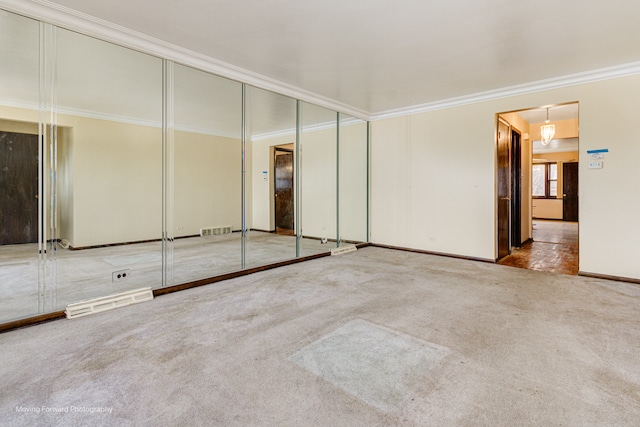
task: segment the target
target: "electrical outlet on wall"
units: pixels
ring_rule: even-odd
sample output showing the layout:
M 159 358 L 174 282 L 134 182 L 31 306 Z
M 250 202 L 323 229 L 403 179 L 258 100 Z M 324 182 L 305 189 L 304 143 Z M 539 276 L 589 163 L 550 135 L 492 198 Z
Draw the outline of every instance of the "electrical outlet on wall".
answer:
M 114 271 L 112 274 L 112 282 L 119 282 L 125 280 L 129 278 L 131 274 L 131 270 L 129 269 L 123 269 L 125 270 Z

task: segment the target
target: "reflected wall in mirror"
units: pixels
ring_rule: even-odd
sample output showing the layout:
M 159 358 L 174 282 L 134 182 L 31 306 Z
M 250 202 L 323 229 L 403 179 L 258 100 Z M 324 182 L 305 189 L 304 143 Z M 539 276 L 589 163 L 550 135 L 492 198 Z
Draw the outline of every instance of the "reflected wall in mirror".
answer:
M 364 242 L 368 241 L 368 160 L 368 125 L 366 121 L 346 115 L 340 113 L 339 150 L 339 235 L 340 245 Z
M 337 149 L 337 112 L 308 103 L 302 102 L 300 112 L 301 137 L 300 144 L 302 150 L 301 157 L 300 179 L 302 188 L 301 195 L 301 233 L 303 237 L 303 255 L 328 251 L 337 246 L 338 227 L 337 220 L 337 166 L 338 162 Z
M 54 224 L 54 240 L 60 242 L 56 250 L 58 308 L 62 309 L 67 303 L 148 286 L 156 288 L 162 283 L 162 60 L 151 56 L 63 29 L 54 31 L 56 51 L 50 52 L 56 65 L 54 123 L 60 130 L 52 173 L 56 180 L 55 190 L 50 199 L 57 201 L 57 220 Z
M 295 223 L 287 225 L 282 221 L 283 217 L 295 218 L 295 188 L 288 192 L 284 189 L 288 167 L 294 170 L 293 155 L 288 156 L 287 152 L 293 154 L 296 140 L 296 99 L 253 87 L 246 86 L 246 124 L 247 128 L 246 149 L 247 156 L 246 165 L 245 187 L 247 228 L 246 249 L 246 268 L 276 262 L 296 257 Z M 287 201 L 282 200 L 284 196 L 290 197 Z M 290 162 L 286 163 L 285 157 L 289 157 Z M 276 206 L 280 209 L 277 213 Z
M 51 299 L 45 298 L 44 281 L 39 279 L 39 248 L 44 248 L 44 236 L 40 235 L 38 226 L 42 213 L 41 205 L 42 196 L 39 186 L 39 173 L 46 156 L 39 141 L 39 22 L 0 10 L 0 120 L 0 322 L 36 315 L 52 307 Z
M 174 118 L 172 161 L 172 202 L 169 207 L 172 212 L 169 230 L 173 238 L 173 259 L 170 284 L 184 283 L 242 269 L 241 237 L 242 221 L 241 185 L 242 181 L 242 84 L 220 77 L 180 65 L 175 65 L 173 70 Z
M 367 123 L 289 97 L 246 85 L 0 10 L 0 188 L 0 323 L 61 310 L 69 303 L 144 287 L 156 288 L 202 280 L 230 272 L 329 251 L 342 241 L 367 241 Z

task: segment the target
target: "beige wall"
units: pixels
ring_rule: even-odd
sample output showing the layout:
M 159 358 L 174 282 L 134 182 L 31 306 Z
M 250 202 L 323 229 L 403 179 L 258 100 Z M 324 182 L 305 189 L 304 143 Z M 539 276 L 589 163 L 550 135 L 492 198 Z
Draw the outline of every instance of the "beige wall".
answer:
M 234 231 L 241 230 L 242 225 L 241 204 L 241 190 L 242 168 L 241 159 L 242 147 L 239 139 L 176 131 L 174 135 L 174 175 L 173 224 L 175 236 L 199 235 L 200 228 L 208 227 L 231 226 Z
M 37 116 L 34 122 L 11 120 L 0 118 L 0 131 L 28 134 L 38 135 L 38 129 Z M 2 113 L 6 111 L 6 107 L 0 107 L 0 114 L 3 118 L 8 116 Z M 26 118 L 23 116 L 19 116 L 13 113 L 12 117 Z
M 58 166 L 57 170 L 58 192 L 57 197 L 58 217 L 58 238 L 67 240 L 71 245 L 75 241 L 74 218 L 74 195 L 73 190 L 74 186 L 73 155 L 73 128 L 58 127 Z
M 550 124 L 555 124 L 555 130 L 554 139 L 575 138 L 579 136 L 579 119 L 570 119 L 572 120 L 554 121 L 550 121 Z M 540 123 L 536 124 L 530 124 L 530 139 L 535 140 L 541 140 L 541 131 L 540 133 L 541 126 L 546 123 Z
M 72 164 L 73 178 L 71 192 L 73 200 L 73 212 L 61 212 L 61 217 L 73 214 L 73 227 L 72 236 L 59 235 L 70 240 L 72 247 L 81 247 L 162 238 L 162 138 L 160 128 L 73 116 L 61 115 L 57 118 L 59 125 L 73 129 L 73 140 L 71 144 L 73 155 Z
M 58 237 L 66 240 L 75 248 L 106 244 L 158 239 L 162 234 L 162 143 L 161 128 L 61 114 L 58 118 Z M 201 227 L 232 226 L 233 230 L 241 230 L 241 143 L 236 139 L 175 130 L 173 149 L 173 183 L 172 210 L 169 217 L 175 237 L 198 234 Z M 303 233 L 308 236 L 336 238 L 336 132 L 335 128 L 304 133 L 303 138 L 304 156 L 302 161 L 301 178 L 303 189 Z M 344 239 L 366 240 L 366 126 L 344 126 L 345 142 L 343 148 L 344 215 Z M 247 227 L 262 230 L 274 230 L 273 184 L 273 146 L 293 143 L 295 134 L 249 142 L 247 152 Z M 33 111 L 2 107 L 0 129 L 37 133 L 37 118 Z M 268 179 L 264 182 L 262 171 L 268 171 Z M 348 142 L 363 139 L 361 144 Z
M 533 218 L 540 219 L 554 219 L 561 220 L 563 217 L 563 201 L 561 198 L 551 199 L 541 199 L 533 199 L 533 207 L 532 214 Z
M 76 117 L 66 117 L 58 120 L 74 129 L 73 148 L 73 246 L 78 247 L 161 238 L 162 232 L 162 143 L 160 128 Z M 202 227 L 231 226 L 233 230 L 241 229 L 241 144 L 237 139 L 177 131 L 174 135 L 173 166 L 173 194 L 172 215 L 174 237 L 197 235 Z
M 371 238 L 372 242 L 495 260 L 497 255 L 496 234 L 495 171 L 495 113 L 520 110 L 545 105 L 579 101 L 580 105 L 580 271 L 640 279 L 632 235 L 640 235 L 640 224 L 636 219 L 640 206 L 640 200 L 620 196 L 633 193 L 640 178 L 640 171 L 633 162 L 640 156 L 640 129 L 637 125 L 637 112 L 640 107 L 640 75 L 615 79 L 516 96 L 403 117 L 379 120 L 372 122 L 372 151 Z M 588 157 L 586 149 L 608 148 L 603 169 L 587 170 Z M 616 219 L 611 221 L 613 211 Z
M 337 239 L 337 139 L 337 128 L 333 128 L 314 131 L 303 131 L 301 137 L 302 150 L 301 155 L 301 209 L 302 236 Z
M 58 238 L 68 240 L 72 247 L 80 247 L 155 239 L 162 237 L 162 141 L 161 128 L 60 114 L 58 118 L 59 125 L 57 162 L 58 192 Z M 235 230 L 241 229 L 241 152 L 240 141 L 236 139 L 176 131 L 174 135 L 173 167 L 174 172 L 173 213 L 174 236 L 198 234 L 201 227 L 230 225 Z M 0 106 L 0 129 L 14 132 L 37 133 L 37 113 L 27 110 Z
M 372 122 L 371 162 L 371 242 L 482 258 L 493 259 L 494 223 L 494 147 L 495 113 L 504 109 L 496 108 L 489 114 L 479 113 L 478 104 Z
M 368 183 L 367 168 L 367 122 L 344 124 L 340 127 L 339 180 L 339 205 L 340 215 L 339 230 L 341 240 L 362 242 L 367 240 L 367 187 Z

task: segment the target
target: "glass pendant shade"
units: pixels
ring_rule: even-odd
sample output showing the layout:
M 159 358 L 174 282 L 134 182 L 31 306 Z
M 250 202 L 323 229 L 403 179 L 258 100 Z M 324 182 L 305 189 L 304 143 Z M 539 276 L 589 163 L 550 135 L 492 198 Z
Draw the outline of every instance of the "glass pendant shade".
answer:
M 555 125 L 551 124 L 547 124 L 542 126 L 541 127 L 541 136 L 542 144 L 544 145 L 548 145 L 555 134 Z

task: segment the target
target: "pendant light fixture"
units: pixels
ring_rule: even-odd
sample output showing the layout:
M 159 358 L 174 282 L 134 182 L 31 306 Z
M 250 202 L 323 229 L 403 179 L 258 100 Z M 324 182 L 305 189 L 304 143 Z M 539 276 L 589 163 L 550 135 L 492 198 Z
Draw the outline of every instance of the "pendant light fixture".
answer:
M 555 134 L 555 125 L 549 123 L 549 107 L 546 110 L 546 118 L 545 125 L 541 126 L 540 130 L 541 132 L 541 143 L 544 145 L 548 145 Z

